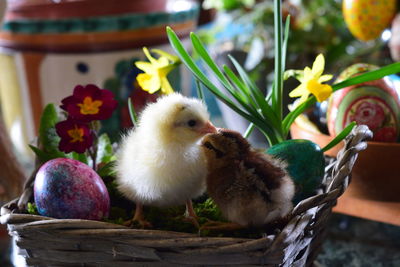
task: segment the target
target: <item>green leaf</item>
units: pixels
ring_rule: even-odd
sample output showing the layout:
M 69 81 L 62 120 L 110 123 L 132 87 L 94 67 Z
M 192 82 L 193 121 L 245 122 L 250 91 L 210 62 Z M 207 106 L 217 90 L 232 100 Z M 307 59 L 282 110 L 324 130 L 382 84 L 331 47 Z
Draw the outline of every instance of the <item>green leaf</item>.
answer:
M 250 90 L 236 75 L 228 66 L 224 65 L 223 67 L 224 71 L 230 80 L 240 92 L 242 95 L 242 97 L 246 98 L 247 102 L 252 104 L 253 106 L 257 106 L 257 104 L 255 100 L 252 97 L 250 93 Z
M 281 0 L 274 0 L 274 33 L 275 47 L 274 45 L 275 53 L 275 58 L 274 79 L 276 88 L 275 89 L 272 96 L 272 108 L 275 112 L 276 116 L 277 116 L 279 121 L 281 121 L 283 108 L 282 107 L 282 92 L 283 88 L 282 61 L 282 19 Z
M 284 74 L 285 70 L 286 62 L 287 48 L 289 35 L 290 25 L 291 18 L 289 14 L 286 18 L 285 27 L 284 38 L 282 48 L 282 71 Z M 283 79 L 285 80 L 284 77 Z
M 202 60 L 203 60 L 225 88 L 235 99 L 243 108 L 254 116 L 257 116 L 257 107 L 251 105 L 251 103 L 247 97 L 237 92 L 234 87 L 221 71 L 210 56 L 202 43 L 197 36 L 193 33 L 191 33 L 191 37 L 192 43 L 194 49 Z
M 347 79 L 332 86 L 334 92 L 335 91 L 336 91 L 345 87 L 346 87 L 369 81 L 377 80 L 389 75 L 393 74 L 398 73 L 400 72 L 400 62 L 398 62 L 380 68 L 376 70 L 361 74 L 357 76 Z
M 198 98 L 202 100 L 204 103 L 205 101 L 203 90 L 201 87 L 201 84 L 199 80 L 197 79 L 195 80 L 197 93 Z
M 197 53 L 198 53 L 201 58 L 208 66 L 214 73 L 222 84 L 223 84 L 225 88 L 232 88 L 228 80 L 221 71 L 210 56 L 202 43 L 198 37 L 192 32 L 190 35 L 193 47 Z
M 42 164 L 54 158 L 51 154 L 47 153 L 39 148 L 32 145 L 29 145 L 30 148 L 34 153 L 38 159 L 41 164 L 42 162 Z
M 55 125 L 58 121 L 58 114 L 55 105 L 52 103 L 48 104 L 48 106 L 47 104 L 42 113 L 40 121 L 39 133 L 40 137 L 46 141 L 46 130 L 55 126 Z M 45 142 L 42 143 L 46 144 Z
M 84 153 L 83 153 L 72 152 L 67 154 L 68 157 L 81 162 L 87 165 L 89 165 L 89 161 L 87 155 Z
M 116 172 L 115 167 L 116 162 L 115 161 L 111 161 L 101 167 L 100 168 L 97 172 L 99 176 L 103 177 L 110 176 L 115 176 Z
M 179 56 L 182 61 L 195 76 L 202 83 L 214 94 L 223 102 L 227 105 L 233 110 L 243 117 L 249 120 L 252 117 L 246 111 L 239 108 L 236 103 L 235 103 L 228 97 L 223 94 L 214 84 L 210 82 L 208 78 L 200 69 L 195 63 L 183 46 L 181 42 L 174 32 L 170 27 L 167 27 L 167 34 L 172 47 Z
M 58 151 L 49 152 L 42 150 L 39 148 L 32 145 L 29 145 L 30 148 L 34 153 L 38 159 L 41 164 L 42 164 L 50 160 L 57 158 L 70 158 L 69 154 L 66 154 L 62 152 Z
M 138 118 L 137 113 L 136 113 L 132 102 L 130 96 L 128 99 L 128 104 L 129 114 L 133 125 L 136 126 L 138 122 Z
M 330 149 L 337 145 L 340 142 L 345 138 L 347 137 L 347 136 L 352 130 L 356 125 L 356 122 L 352 122 L 343 130 L 328 144 L 323 148 L 322 149 L 323 152 L 325 152 Z
M 113 149 L 112 144 L 107 134 L 103 133 L 105 134 L 100 135 L 98 139 L 97 153 L 97 157 L 96 162 L 99 163 L 107 163 L 113 160 L 115 160 L 115 157 Z
M 50 153 L 55 153 L 65 157 L 65 153 L 59 151 L 58 147 L 59 141 L 60 143 L 60 138 L 57 134 L 55 128 L 56 123 L 60 121 L 58 115 L 56 108 L 54 104 L 48 104 L 44 109 L 40 120 L 39 133 L 39 141 L 41 146 L 45 152 Z
M 289 131 L 291 125 L 298 116 L 303 113 L 303 112 L 314 104 L 315 104 L 316 100 L 315 96 L 311 96 L 311 97 L 307 99 L 304 103 L 300 104 L 297 108 L 289 113 L 284 119 L 282 123 L 284 134 L 287 135 Z
M 247 74 L 246 72 L 241 66 L 233 57 L 229 56 L 230 59 L 239 73 L 240 76 L 242 80 L 250 90 L 251 95 L 253 99 L 257 102 L 258 108 L 262 110 L 263 117 L 266 122 L 273 127 L 279 132 L 281 128 L 281 125 L 275 113 L 266 101 L 265 97 L 261 91 L 259 89 L 253 82 Z
M 223 94 L 208 78 L 200 69 L 195 63 L 183 46 L 181 42 L 177 36 L 170 27 L 167 27 L 167 34 L 171 45 L 182 61 L 199 81 L 200 81 L 215 95 L 224 103 L 241 116 L 249 121 L 254 123 L 267 138 L 270 143 L 273 144 L 279 143 L 278 142 L 279 137 L 276 137 L 272 128 L 267 126 L 259 116 L 257 111 L 252 110 L 251 114 L 248 109 L 247 111 L 242 109 L 228 97 Z
M 49 160 L 56 158 L 66 158 L 71 156 L 59 150 L 58 146 L 61 138 L 57 135 L 56 131 L 55 126 L 60 120 L 55 104 L 49 103 L 44 109 L 41 116 L 39 130 L 39 144 L 40 148 L 33 146 L 29 146 L 42 164 Z
M 256 126 L 252 123 L 250 123 L 245 132 L 243 135 L 244 138 L 248 138 L 254 129 L 255 127 Z
M 223 95 L 216 86 L 215 86 L 209 81 L 207 76 L 199 69 L 185 49 L 177 36 L 173 30 L 169 27 L 166 27 L 167 33 L 171 45 L 183 62 L 196 77 L 200 81 L 208 88 L 214 93 L 219 96 L 229 105 L 235 106 L 233 102 L 228 98 Z

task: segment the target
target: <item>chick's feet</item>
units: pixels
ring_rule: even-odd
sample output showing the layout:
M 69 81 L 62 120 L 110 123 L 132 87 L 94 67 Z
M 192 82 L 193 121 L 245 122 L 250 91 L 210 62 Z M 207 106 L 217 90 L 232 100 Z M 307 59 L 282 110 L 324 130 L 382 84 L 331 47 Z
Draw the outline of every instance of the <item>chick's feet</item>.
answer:
M 136 226 L 137 224 L 142 228 L 152 228 L 152 224 L 144 219 L 143 210 L 143 206 L 141 203 L 137 202 L 136 205 L 135 213 L 133 218 L 125 222 L 124 223 L 125 226 L 132 227 Z
M 185 213 L 184 218 L 183 220 L 192 224 L 198 229 L 200 228 L 200 226 L 198 222 L 198 217 L 196 216 L 192 217 L 194 216 L 190 216 L 186 214 Z
M 143 219 L 137 219 L 133 218 L 129 220 L 128 220 L 123 223 L 123 225 L 129 227 L 133 227 L 137 226 L 143 229 L 148 229 L 153 227 L 151 223 Z
M 189 199 L 186 203 L 186 210 L 184 216 L 184 220 L 189 222 L 193 224 L 195 227 L 199 229 L 200 227 L 199 223 L 198 222 L 198 218 L 193 208 L 192 201 L 190 200 Z

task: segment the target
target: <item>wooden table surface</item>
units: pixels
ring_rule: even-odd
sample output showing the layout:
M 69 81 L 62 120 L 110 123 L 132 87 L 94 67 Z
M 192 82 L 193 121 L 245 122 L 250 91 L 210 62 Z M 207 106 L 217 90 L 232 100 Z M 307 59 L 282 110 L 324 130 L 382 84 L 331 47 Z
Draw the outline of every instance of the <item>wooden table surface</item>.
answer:
M 356 198 L 345 192 L 338 200 L 337 206 L 332 210 L 335 212 L 353 216 L 376 221 L 395 225 L 400 226 L 400 202 L 396 202 L 376 201 L 365 199 Z

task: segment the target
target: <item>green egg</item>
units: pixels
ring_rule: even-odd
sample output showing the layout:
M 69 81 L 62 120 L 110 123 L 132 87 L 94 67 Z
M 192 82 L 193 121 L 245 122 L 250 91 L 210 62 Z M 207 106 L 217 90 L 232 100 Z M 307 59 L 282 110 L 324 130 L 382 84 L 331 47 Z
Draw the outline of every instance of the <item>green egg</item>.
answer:
M 287 169 L 288 172 L 293 179 L 296 186 L 296 193 L 293 201 L 296 203 L 315 194 L 316 189 L 320 186 L 324 176 L 325 162 L 322 150 L 318 145 L 308 140 L 296 139 L 292 140 L 288 140 L 273 146 L 266 151 L 266 153 L 271 155 L 278 159 L 284 160 L 288 164 Z

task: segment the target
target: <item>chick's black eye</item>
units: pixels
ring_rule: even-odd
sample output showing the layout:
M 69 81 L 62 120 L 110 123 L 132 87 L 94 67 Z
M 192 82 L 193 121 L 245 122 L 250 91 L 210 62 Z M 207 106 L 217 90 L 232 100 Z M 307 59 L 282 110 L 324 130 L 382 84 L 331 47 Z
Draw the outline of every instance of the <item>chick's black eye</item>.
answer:
M 189 120 L 187 123 L 187 124 L 189 127 L 193 127 L 196 126 L 197 123 L 196 120 Z

